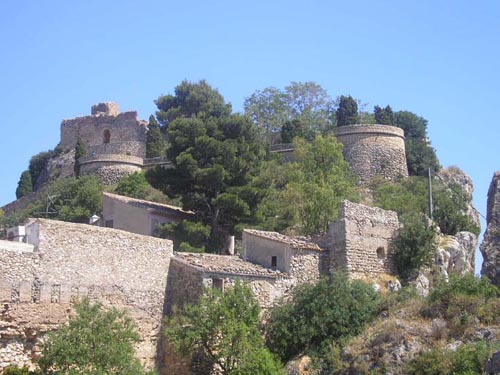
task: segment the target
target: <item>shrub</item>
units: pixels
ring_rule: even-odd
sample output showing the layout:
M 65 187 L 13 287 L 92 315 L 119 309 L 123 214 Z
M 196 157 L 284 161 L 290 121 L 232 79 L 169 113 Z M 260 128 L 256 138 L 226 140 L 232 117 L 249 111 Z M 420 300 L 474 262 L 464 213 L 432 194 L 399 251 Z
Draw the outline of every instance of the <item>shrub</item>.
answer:
M 307 352 L 323 352 L 331 346 L 332 341 L 341 342 L 361 332 L 366 323 L 374 319 L 380 309 L 381 301 L 379 294 L 369 285 L 357 280 L 352 281 L 343 276 L 338 276 L 330 283 L 325 279 L 314 285 L 302 285 L 295 289 L 290 300 L 271 309 L 269 321 L 266 330 L 266 338 L 270 348 L 285 361 L 300 353 Z
M 393 242 L 394 251 L 393 256 L 393 261 L 397 272 L 403 281 L 408 281 L 416 277 L 421 266 L 429 266 L 432 262 L 436 248 L 436 234 L 434 228 L 426 224 L 423 219 L 417 215 L 404 215 L 401 219 L 404 225 Z

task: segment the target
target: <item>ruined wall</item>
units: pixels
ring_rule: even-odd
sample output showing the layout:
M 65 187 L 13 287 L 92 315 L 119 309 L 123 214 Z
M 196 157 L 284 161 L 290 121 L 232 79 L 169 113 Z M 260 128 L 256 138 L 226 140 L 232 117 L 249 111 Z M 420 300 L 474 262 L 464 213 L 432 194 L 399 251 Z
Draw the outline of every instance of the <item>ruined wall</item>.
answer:
M 296 280 L 296 284 L 311 283 L 315 283 L 319 281 L 322 276 L 328 275 L 329 269 L 329 253 L 326 251 L 321 251 L 297 249 L 295 254 L 290 258 L 290 275 Z
M 399 227 L 399 221 L 396 213 L 378 208 L 374 208 L 347 201 L 343 201 L 340 208 L 340 219 L 330 224 L 329 235 L 332 240 L 330 252 L 330 270 L 333 275 L 339 271 L 348 272 L 351 277 L 358 278 L 370 275 L 384 273 L 394 274 L 394 269 L 391 261 L 392 245 L 392 240 L 396 234 Z
M 21 363 L 28 363 L 45 332 L 52 329 L 66 319 L 72 302 L 78 298 L 85 296 L 118 308 L 126 308 L 138 324 L 141 341 L 137 348 L 137 357 L 151 368 L 155 363 L 161 321 L 163 316 L 166 281 L 172 250 L 171 241 L 101 227 L 37 219 L 30 230 L 39 235 L 34 251 L 16 251 L 0 246 L 0 270 L 7 270 L 0 275 L 0 301 L 4 307 L 0 319 L 0 330 L 4 331 L 0 336 L 0 368 L 12 364 L 22 364 L 15 359 L 24 358 Z M 23 317 L 23 311 L 30 317 Z M 43 324 L 36 323 L 43 320 Z
M 60 145 L 65 149 L 73 149 L 79 137 L 86 144 L 88 152 L 113 153 L 118 150 L 122 150 L 131 155 L 142 157 L 146 156 L 144 146 L 137 144 L 140 143 L 144 144 L 146 140 L 147 123 L 138 120 L 137 112 L 134 111 L 119 113 L 117 105 L 112 103 L 100 103 L 92 108 L 92 115 L 62 121 L 61 126 L 61 138 Z M 98 147 L 106 143 L 108 144 L 105 149 Z M 101 109 L 97 108 L 101 104 L 105 106 Z M 106 140 L 107 134 L 109 131 L 109 139 Z
M 373 177 L 377 175 L 387 179 L 395 179 L 408 176 L 408 172 L 406 160 L 404 137 L 404 131 L 396 127 L 385 125 L 352 125 L 339 127 L 334 130 L 335 137 L 343 144 L 343 152 L 344 158 L 349 164 L 351 169 L 358 177 L 361 183 L 367 182 Z

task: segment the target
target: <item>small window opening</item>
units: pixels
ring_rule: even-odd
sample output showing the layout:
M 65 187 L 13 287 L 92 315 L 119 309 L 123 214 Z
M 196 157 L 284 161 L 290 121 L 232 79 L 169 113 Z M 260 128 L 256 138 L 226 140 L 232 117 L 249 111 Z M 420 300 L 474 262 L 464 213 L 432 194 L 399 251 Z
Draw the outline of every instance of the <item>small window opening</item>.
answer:
M 105 131 L 104 129 L 103 138 L 103 143 L 105 144 L 109 144 L 110 142 L 111 135 L 109 130 L 107 128 Z
M 14 238 L 15 236 L 13 232 L 9 232 L 8 235 L 7 240 L 10 241 L 14 241 Z
M 276 268 L 277 266 L 277 256 L 271 256 L 271 266 L 272 268 Z
M 224 279 L 216 278 L 214 278 L 212 282 L 212 287 L 219 290 L 223 293 L 224 293 Z
M 377 250 L 377 255 L 378 259 L 385 259 L 385 251 L 383 247 L 378 247 Z
M 113 220 L 106 220 L 105 223 L 105 227 L 112 228 L 114 227 L 114 223 Z

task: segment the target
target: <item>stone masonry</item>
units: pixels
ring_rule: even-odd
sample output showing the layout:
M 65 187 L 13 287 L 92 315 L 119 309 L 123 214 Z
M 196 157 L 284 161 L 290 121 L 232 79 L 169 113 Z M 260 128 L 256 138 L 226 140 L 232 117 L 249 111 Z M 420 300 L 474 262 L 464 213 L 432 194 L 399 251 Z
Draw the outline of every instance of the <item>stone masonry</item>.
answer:
M 346 272 L 350 277 L 359 278 L 383 273 L 394 274 L 393 266 L 391 261 L 392 241 L 399 228 L 398 216 L 395 212 L 353 203 L 348 201 L 343 201 L 340 208 L 340 219 L 330 224 L 328 235 L 330 239 L 330 275 L 339 272 Z
M 358 177 L 361 183 L 365 183 L 375 176 L 379 176 L 390 180 L 408 176 L 408 172 L 406 160 L 404 131 L 400 128 L 387 125 L 366 125 L 353 125 L 338 127 L 334 130 L 334 134 L 343 145 L 343 152 L 344 158 L 349 164 L 351 169 Z
M 171 241 L 105 228 L 48 220 L 38 219 L 26 227 L 31 244 L 0 241 L 0 301 L 3 307 L 0 311 L 0 369 L 10 364 L 29 365 L 32 358 L 37 359 L 40 341 L 44 334 L 66 321 L 71 313 L 71 303 L 82 296 L 101 301 L 106 305 L 127 309 L 138 325 L 141 341 L 137 348 L 137 357 L 151 369 L 155 364 L 160 328 L 163 314 L 166 283 L 166 276 L 173 253 Z

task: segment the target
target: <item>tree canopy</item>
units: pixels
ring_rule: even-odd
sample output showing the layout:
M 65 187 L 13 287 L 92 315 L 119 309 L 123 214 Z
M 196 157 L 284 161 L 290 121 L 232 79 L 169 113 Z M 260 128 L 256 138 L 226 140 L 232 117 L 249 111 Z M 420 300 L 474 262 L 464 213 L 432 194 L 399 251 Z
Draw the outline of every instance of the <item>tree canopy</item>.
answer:
M 259 331 L 259 316 L 260 308 L 250 289 L 237 281 L 233 288 L 229 288 L 222 294 L 219 290 L 214 288 L 206 289 L 198 303 L 184 306 L 182 310 L 175 312 L 173 316 L 167 319 L 165 333 L 168 341 L 172 343 L 177 351 L 185 355 L 190 355 L 201 352 L 203 356 L 216 366 L 223 375 L 250 375 L 254 374 L 271 375 L 283 374 L 279 364 L 265 347 Z
M 151 184 L 164 192 L 171 198 L 180 197 L 184 209 L 196 212 L 198 220 L 210 228 L 211 232 L 207 250 L 220 252 L 224 235 L 232 234 L 235 225 L 251 216 L 255 205 L 255 192 L 249 184 L 252 174 L 257 171 L 264 154 L 256 129 L 248 117 L 230 113 L 230 106 L 225 104 L 219 93 L 208 86 L 205 81 L 195 84 L 184 82 L 176 88 L 176 96 L 168 96 L 168 100 L 160 98 L 157 102 L 162 112 L 169 114 L 167 133 L 170 142 L 167 153 L 173 167 L 168 169 L 157 169 L 147 174 Z M 197 106 L 191 105 L 191 101 L 184 98 L 198 98 L 200 92 L 205 93 L 203 101 L 196 101 Z M 176 107 L 167 107 L 168 102 Z
M 390 125 L 394 125 L 394 114 L 392 108 L 388 105 L 384 108 L 382 108 L 377 105 L 374 108 L 374 112 L 375 122 L 378 124 Z
M 277 134 L 286 122 L 295 120 L 299 121 L 303 129 L 303 136 L 308 139 L 313 139 L 316 134 L 321 134 L 332 127 L 332 114 L 333 102 L 327 92 L 319 84 L 312 82 L 292 82 L 282 90 L 272 87 L 257 91 L 247 98 L 244 103 L 245 113 L 251 117 L 254 123 L 266 133 L 270 140 L 273 134 Z
M 151 158 L 158 157 L 162 156 L 165 148 L 165 143 L 158 123 L 152 114 L 149 119 L 148 131 L 146 141 L 146 158 Z
M 423 176 L 427 174 L 429 168 L 434 171 L 439 171 L 440 165 L 434 149 L 431 146 L 427 136 L 427 120 L 409 111 L 399 111 L 394 114 L 394 125 L 403 129 L 406 137 L 405 144 L 408 168 L 410 175 L 414 175 Z
M 355 99 L 351 96 L 346 96 L 342 95 L 338 100 L 338 105 L 337 109 L 335 113 L 336 116 L 337 126 L 343 126 L 355 124 L 358 122 L 358 105 Z
M 26 170 L 21 174 L 17 189 L 16 190 L 16 198 L 18 199 L 32 192 L 32 179 L 29 170 Z
M 340 203 L 343 199 L 359 200 L 355 187 L 355 179 L 350 171 L 347 163 L 343 158 L 341 146 L 334 137 L 317 135 L 313 142 L 307 142 L 299 137 L 294 140 L 295 152 L 294 161 L 287 164 L 281 169 L 274 168 L 275 178 L 283 180 L 277 184 L 271 183 L 274 189 L 270 190 L 269 195 L 264 198 L 258 210 L 267 229 L 280 230 L 293 226 L 302 234 L 310 235 L 325 232 L 329 222 L 337 217 Z M 278 176 L 280 172 L 284 176 Z
M 114 308 L 105 311 L 100 303 L 91 304 L 88 299 L 84 299 L 75 305 L 76 317 L 71 319 L 67 325 L 63 325 L 56 331 L 49 333 L 42 350 L 43 356 L 39 362 L 43 374 L 75 375 L 79 374 L 98 375 L 112 374 L 129 375 L 138 375 L 147 373 L 142 367 L 139 361 L 134 356 L 134 344 L 139 341 L 136 326 L 131 318 L 124 312 Z

